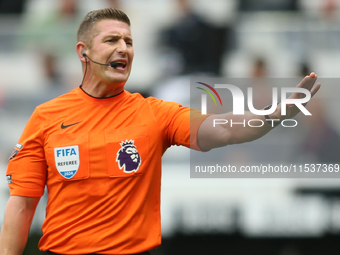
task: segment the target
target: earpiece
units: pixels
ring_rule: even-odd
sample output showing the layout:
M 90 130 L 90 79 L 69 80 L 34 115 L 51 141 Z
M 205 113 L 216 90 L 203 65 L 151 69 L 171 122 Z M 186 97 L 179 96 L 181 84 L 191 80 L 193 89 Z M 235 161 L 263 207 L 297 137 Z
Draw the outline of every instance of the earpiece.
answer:
M 84 48 L 82 52 L 82 56 L 85 57 L 87 57 L 86 53 L 86 49 Z

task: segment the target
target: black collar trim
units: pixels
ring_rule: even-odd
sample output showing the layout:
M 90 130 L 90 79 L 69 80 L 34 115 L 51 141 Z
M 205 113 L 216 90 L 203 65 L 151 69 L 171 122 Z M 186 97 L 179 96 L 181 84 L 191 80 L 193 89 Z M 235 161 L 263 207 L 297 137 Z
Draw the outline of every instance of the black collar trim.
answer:
M 95 97 L 89 94 L 84 90 L 83 89 L 81 84 L 79 87 L 84 93 L 93 98 L 98 99 L 106 99 L 115 97 L 123 93 L 124 91 L 124 90 L 117 94 L 109 97 Z

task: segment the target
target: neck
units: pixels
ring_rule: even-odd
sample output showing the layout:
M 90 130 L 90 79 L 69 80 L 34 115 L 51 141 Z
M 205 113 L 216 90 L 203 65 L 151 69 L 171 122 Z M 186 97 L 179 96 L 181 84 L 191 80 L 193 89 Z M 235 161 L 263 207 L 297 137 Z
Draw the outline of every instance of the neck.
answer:
M 124 90 L 124 83 L 122 84 L 111 84 L 109 85 L 105 84 L 101 84 L 89 85 L 88 83 L 84 83 L 81 87 L 86 93 L 94 97 L 99 98 L 106 98 L 115 96 L 123 92 Z

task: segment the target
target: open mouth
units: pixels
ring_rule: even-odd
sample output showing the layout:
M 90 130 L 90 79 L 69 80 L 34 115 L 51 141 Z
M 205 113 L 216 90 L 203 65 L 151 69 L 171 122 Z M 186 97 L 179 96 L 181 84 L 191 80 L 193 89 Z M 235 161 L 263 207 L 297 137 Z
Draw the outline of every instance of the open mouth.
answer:
M 114 63 L 114 66 L 113 67 L 117 69 L 125 69 L 125 68 L 127 64 L 125 62 L 121 61 L 118 61 L 114 62 L 110 63 L 113 64 Z

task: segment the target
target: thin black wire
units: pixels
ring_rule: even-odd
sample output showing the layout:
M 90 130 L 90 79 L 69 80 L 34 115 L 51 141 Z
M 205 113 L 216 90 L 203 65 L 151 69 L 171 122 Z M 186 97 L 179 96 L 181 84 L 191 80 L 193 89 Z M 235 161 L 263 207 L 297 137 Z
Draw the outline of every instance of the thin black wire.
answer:
M 88 60 L 87 62 L 87 57 L 85 54 L 84 58 L 85 56 L 86 64 L 85 70 L 82 81 L 81 83 L 80 86 L 81 88 L 84 81 L 87 71 L 87 66 Z
M 99 99 L 101 97 L 95 97 L 89 94 L 85 91 L 82 89 L 82 85 L 86 75 L 87 71 L 87 62 L 88 64 L 87 57 L 88 59 L 87 55 L 84 56 L 86 60 L 86 65 L 85 70 L 81 84 L 79 87 L 87 94 L 92 97 L 95 98 Z M 116 95 L 114 95 L 110 97 L 105 97 L 105 99 L 107 98 L 111 98 L 119 95 L 123 93 L 124 91 L 123 89 L 123 91 L 119 93 Z

